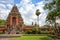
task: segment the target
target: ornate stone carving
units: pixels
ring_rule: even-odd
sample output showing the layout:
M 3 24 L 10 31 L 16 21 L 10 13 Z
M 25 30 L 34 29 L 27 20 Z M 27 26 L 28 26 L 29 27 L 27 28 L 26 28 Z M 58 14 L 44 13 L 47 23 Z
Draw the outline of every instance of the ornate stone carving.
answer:
M 16 34 L 17 32 L 21 32 L 23 26 L 22 25 L 23 25 L 23 20 L 20 13 L 20 14 L 16 5 L 14 5 L 6 20 L 6 25 L 8 29 L 7 30 L 8 33 L 10 33 L 10 34 L 14 34 L 14 33 Z M 9 26 L 7 26 L 8 24 Z M 20 21 L 21 21 L 21 22 Z M 21 24 L 22 23 L 22 24 Z M 15 25 L 14 24 L 15 24 Z M 21 25 L 21 26 L 20 25 Z M 17 31 L 16 31 L 17 30 Z

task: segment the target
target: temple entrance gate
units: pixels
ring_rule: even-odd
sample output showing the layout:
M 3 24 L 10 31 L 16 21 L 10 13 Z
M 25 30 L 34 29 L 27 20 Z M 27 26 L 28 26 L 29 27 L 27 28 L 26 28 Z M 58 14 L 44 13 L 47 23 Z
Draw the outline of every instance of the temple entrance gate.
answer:
M 7 32 L 10 34 L 14 34 L 22 32 L 21 30 L 23 30 L 23 24 L 24 26 L 23 21 L 23 20 L 20 13 L 19 13 L 18 9 L 16 5 L 13 6 L 13 7 L 6 20 L 6 24 Z

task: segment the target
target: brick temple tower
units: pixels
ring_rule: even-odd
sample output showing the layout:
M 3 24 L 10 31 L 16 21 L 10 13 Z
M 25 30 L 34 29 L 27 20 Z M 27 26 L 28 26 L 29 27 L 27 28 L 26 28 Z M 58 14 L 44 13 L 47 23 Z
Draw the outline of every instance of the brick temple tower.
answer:
M 20 13 L 19 12 L 19 11 L 16 5 L 13 6 L 13 7 L 6 20 L 6 26 L 8 34 L 9 33 L 10 33 L 14 34 L 12 33 L 16 34 L 17 32 L 21 32 L 23 30 L 24 24 L 23 20 Z

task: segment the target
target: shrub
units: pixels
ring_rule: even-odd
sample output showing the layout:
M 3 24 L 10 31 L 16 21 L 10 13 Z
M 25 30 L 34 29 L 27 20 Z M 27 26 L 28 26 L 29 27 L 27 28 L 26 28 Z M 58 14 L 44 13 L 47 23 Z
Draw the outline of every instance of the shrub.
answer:
M 50 30 L 49 32 L 50 34 L 54 34 L 54 30 Z
M 41 34 L 48 34 L 50 32 L 46 31 L 41 31 Z
M 27 34 L 40 34 L 41 33 L 39 29 L 36 27 L 34 27 L 33 30 L 28 30 L 24 32 Z
M 31 34 L 31 32 L 32 31 L 28 30 L 24 33 L 29 34 Z
M 33 27 L 32 34 L 40 34 L 40 29 L 39 31 L 38 27 L 35 27 L 34 29 Z
M 39 29 L 38 34 L 41 34 L 40 30 Z
M 32 34 L 36 34 L 36 31 L 34 30 L 33 29 Z

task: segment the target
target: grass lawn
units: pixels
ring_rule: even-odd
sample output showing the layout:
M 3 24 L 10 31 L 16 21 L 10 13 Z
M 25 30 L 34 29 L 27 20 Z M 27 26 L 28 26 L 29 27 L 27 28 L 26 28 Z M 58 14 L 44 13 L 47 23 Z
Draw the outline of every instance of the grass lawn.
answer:
M 55 40 L 47 36 L 20 36 L 22 37 L 14 38 L 9 39 L 11 40 Z

